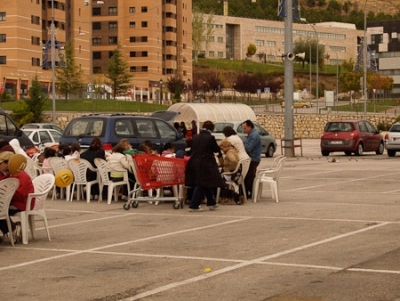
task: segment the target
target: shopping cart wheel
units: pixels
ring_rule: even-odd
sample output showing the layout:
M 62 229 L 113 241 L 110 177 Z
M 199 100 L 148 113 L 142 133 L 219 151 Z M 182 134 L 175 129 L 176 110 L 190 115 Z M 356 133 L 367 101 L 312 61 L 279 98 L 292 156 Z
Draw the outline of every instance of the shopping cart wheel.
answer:
M 123 206 L 123 209 L 128 210 L 130 209 L 130 204 L 129 203 L 125 203 Z
M 173 204 L 173 208 L 176 209 L 180 209 L 181 208 L 181 204 L 178 202 L 177 202 Z
M 140 202 L 136 201 L 132 203 L 132 208 L 138 208 L 139 203 Z

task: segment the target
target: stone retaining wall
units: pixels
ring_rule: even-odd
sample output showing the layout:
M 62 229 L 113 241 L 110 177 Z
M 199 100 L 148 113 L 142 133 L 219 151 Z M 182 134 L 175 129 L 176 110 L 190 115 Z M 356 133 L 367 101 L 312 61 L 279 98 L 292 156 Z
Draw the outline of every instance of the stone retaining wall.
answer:
M 362 119 L 362 115 L 338 114 L 294 114 L 294 137 L 300 137 L 304 139 L 319 139 L 323 131 L 326 122 L 334 120 L 355 119 Z M 257 114 L 257 122 L 268 130 L 274 137 L 279 139 L 284 137 L 284 114 Z M 389 116 L 381 114 L 373 115 L 368 114 L 367 118 L 376 128 L 379 123 L 392 125 L 395 121 L 397 116 Z M 56 124 L 64 128 L 72 118 L 79 117 L 88 113 L 57 112 Z M 52 113 L 45 113 L 45 122 L 52 122 Z M 143 113 L 143 115 L 150 115 L 147 113 Z

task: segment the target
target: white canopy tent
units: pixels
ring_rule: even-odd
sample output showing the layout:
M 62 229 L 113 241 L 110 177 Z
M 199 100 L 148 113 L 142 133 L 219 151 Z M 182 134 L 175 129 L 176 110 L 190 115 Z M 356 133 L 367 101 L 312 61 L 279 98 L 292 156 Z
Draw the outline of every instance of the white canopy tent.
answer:
M 256 116 L 252 108 L 244 104 L 222 103 L 176 103 L 168 108 L 168 111 L 173 111 L 181 113 L 175 117 L 174 122 L 180 122 L 182 121 L 189 125 L 192 120 L 195 120 L 199 129 L 202 123 L 208 120 L 213 122 L 232 121 L 243 121 L 248 120 L 256 121 Z

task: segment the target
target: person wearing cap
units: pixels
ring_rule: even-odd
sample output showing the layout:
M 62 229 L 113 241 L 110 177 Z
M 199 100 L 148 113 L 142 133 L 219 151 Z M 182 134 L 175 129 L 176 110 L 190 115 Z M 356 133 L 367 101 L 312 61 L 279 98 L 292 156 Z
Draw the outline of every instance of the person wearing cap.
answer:
M 16 154 L 13 149 L 9 144 L 4 144 L 3 141 L 0 145 L 0 180 L 8 178 L 17 178 L 19 181 L 19 186 L 15 192 L 10 204 L 9 211 L 9 215 L 12 216 L 21 211 L 26 211 L 26 205 L 29 194 L 34 192 L 34 187 L 31 179 L 29 175 L 24 171 L 22 171 L 17 174 L 10 174 L 8 170 L 8 162 L 12 155 Z M 21 241 L 21 226 L 19 222 L 15 224 L 10 218 L 13 233 L 14 243 Z M 0 230 L 3 234 L 3 236 L 7 234 L 9 230 L 7 225 L 6 220 L 0 220 Z M 32 210 L 35 204 L 35 203 L 33 198 L 31 205 Z M 0 235 L 0 243 L 3 239 Z

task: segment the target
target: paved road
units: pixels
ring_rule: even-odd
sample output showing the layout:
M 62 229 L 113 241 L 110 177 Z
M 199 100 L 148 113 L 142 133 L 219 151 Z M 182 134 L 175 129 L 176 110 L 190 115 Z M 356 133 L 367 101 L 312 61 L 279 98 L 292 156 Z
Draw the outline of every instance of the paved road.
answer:
M 269 189 L 265 188 L 262 201 L 241 206 L 222 206 L 216 211 L 193 213 L 183 210 L 173 210 L 171 203 L 162 203 L 158 206 L 142 203 L 135 209 L 124 211 L 121 203 L 74 202 L 70 203 L 60 200 L 48 202 L 48 216 L 52 241 L 48 242 L 41 224 L 37 223 L 36 239 L 25 245 L 10 246 L 6 241 L 0 246 L 1 300 L 35 301 L 50 300 L 96 301 L 105 300 L 196 300 L 352 301 L 400 300 L 400 263 L 399 184 L 400 178 L 399 157 L 389 158 L 372 154 L 359 157 L 336 155 L 337 163 L 329 163 L 327 158 L 319 156 L 318 140 L 304 140 L 304 157 L 287 159 L 280 184 L 280 203 L 272 202 Z M 271 159 L 263 158 L 262 167 L 269 166 Z

